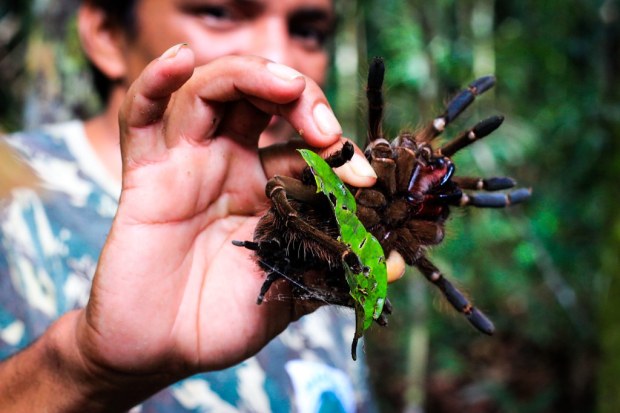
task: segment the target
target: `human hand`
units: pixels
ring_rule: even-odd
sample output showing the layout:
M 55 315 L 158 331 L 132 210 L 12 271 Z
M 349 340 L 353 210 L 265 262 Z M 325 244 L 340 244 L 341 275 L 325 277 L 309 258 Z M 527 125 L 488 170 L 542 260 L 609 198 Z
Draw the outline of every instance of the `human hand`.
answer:
M 121 109 L 121 144 L 123 160 L 123 188 L 117 215 L 100 258 L 88 307 L 75 315 L 76 343 L 81 362 L 100 381 L 128 383 L 133 378 L 146 383 L 145 394 L 199 371 L 219 369 L 236 363 L 255 353 L 305 311 L 292 302 L 273 302 L 258 306 L 254 302 L 264 278 L 245 250 L 233 246 L 231 240 L 250 238 L 257 221 L 257 214 L 267 207 L 264 189 L 267 178 L 277 173 L 288 175 L 303 166 L 302 158 L 283 155 L 282 149 L 258 151 L 258 138 L 274 114 L 282 116 L 299 132 L 309 146 L 327 149 L 341 147 L 341 129 L 327 105 L 326 98 L 316 83 L 287 68 L 256 57 L 226 57 L 194 70 L 193 54 L 188 47 L 177 47 L 151 63 L 132 86 Z M 372 184 L 375 178 L 358 176 L 356 185 Z

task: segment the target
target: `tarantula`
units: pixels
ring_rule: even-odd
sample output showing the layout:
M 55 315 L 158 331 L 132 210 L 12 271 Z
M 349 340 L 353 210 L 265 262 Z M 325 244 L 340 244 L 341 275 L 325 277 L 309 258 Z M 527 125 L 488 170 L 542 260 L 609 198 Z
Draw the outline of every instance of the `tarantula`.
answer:
M 530 189 L 522 188 L 506 192 L 496 192 L 514 187 L 516 181 L 507 177 L 484 178 L 455 176 L 455 166 L 451 158 L 456 152 L 491 133 L 502 124 L 503 116 L 495 116 L 485 119 L 440 147 L 432 147 L 433 140 L 480 95 L 496 84 L 493 76 L 480 77 L 455 96 L 447 105 L 443 113 L 417 132 L 403 131 L 390 143 L 382 133 L 384 64 L 382 58 L 374 58 L 370 64 L 366 94 L 368 102 L 368 143 L 364 154 L 379 176 L 373 188 L 351 188 L 357 203 L 357 216 L 364 225 L 380 242 L 387 257 L 395 249 L 408 265 L 416 267 L 428 280 L 439 288 L 449 303 L 467 318 L 472 325 L 483 333 L 493 334 L 493 323 L 457 289 L 426 256 L 427 247 L 441 243 L 444 236 L 444 226 L 452 206 L 463 207 L 469 206 L 499 208 L 523 202 L 530 197 Z M 266 193 L 272 202 L 272 207 L 259 221 L 252 241 L 234 241 L 235 245 L 254 250 L 260 267 L 266 272 L 266 278 L 257 299 L 260 304 L 274 282 L 284 279 L 291 283 L 294 297 L 319 300 L 334 304 L 354 307 L 344 276 L 343 262 L 350 266 L 360 264 L 347 245 L 337 240 L 339 233 L 329 201 L 325 195 L 318 192 L 308 168 L 299 180 L 291 177 L 275 176 L 266 185 Z M 325 159 L 331 167 L 341 166 L 353 156 L 353 146 L 347 143 L 342 150 Z M 377 320 L 379 324 L 386 325 L 386 317 L 382 314 Z M 391 313 L 391 305 L 387 301 L 383 313 Z

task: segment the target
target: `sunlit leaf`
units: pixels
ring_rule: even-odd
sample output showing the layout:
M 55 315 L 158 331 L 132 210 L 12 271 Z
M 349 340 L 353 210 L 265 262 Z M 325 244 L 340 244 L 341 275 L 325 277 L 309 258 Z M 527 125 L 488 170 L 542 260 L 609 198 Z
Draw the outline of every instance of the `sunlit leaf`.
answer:
M 357 341 L 376 319 L 381 315 L 387 292 L 387 272 L 384 254 L 381 246 L 374 236 L 367 231 L 357 217 L 355 199 L 345 185 L 324 160 L 320 156 L 309 150 L 300 150 L 301 155 L 308 164 L 314 176 L 318 191 L 322 192 L 330 200 L 339 228 L 340 234 L 339 241 L 347 245 L 358 257 L 363 271 L 356 272 L 343 261 L 347 282 L 350 288 L 350 293 L 355 302 L 356 324 L 356 330 L 352 347 L 352 354 L 354 359 Z

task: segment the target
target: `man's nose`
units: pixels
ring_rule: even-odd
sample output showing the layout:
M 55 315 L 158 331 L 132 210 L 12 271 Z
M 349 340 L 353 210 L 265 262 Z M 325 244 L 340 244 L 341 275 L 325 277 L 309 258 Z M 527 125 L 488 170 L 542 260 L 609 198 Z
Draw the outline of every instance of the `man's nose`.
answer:
M 259 23 L 257 34 L 252 41 L 252 53 L 273 61 L 279 63 L 290 66 L 294 66 L 296 62 L 292 59 L 293 54 L 290 51 L 290 34 L 288 24 L 283 18 L 275 17 L 267 17 Z

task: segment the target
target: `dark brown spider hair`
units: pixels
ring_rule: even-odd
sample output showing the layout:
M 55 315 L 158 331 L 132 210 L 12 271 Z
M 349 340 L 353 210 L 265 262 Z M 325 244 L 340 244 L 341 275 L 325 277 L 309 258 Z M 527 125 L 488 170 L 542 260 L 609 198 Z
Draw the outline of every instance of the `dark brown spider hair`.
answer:
M 83 0 L 83 3 L 93 6 L 103 11 L 107 17 L 107 23 L 109 27 L 117 28 L 123 30 L 129 37 L 133 37 L 137 32 L 137 22 L 135 12 L 137 0 Z M 92 74 L 93 79 L 93 83 L 98 95 L 102 102 L 106 102 L 112 89 L 113 81 L 104 74 L 91 62 L 89 62 L 89 68 Z

